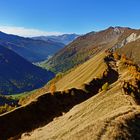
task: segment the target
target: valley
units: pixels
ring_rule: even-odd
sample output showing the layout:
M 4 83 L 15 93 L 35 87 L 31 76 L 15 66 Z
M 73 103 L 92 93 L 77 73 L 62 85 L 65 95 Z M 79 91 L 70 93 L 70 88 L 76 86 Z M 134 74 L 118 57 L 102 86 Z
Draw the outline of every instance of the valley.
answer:
M 40 68 L 32 64 L 17 54 L 1 45 L 0 46 L 0 67 L 1 65 L 0 74 L 0 93 L 3 95 L 7 95 L 14 94 L 26 91 L 30 91 L 37 88 L 41 87 L 54 77 L 54 74 L 51 72 Z
M 0 3 L 0 140 L 140 140 L 140 0 L 134 0 L 130 1 L 126 0 L 118 0 L 114 1 L 110 0 L 42 0 L 1 0 Z
M 129 92 L 130 87 L 125 87 L 129 89 L 124 92 L 123 91 L 123 86 L 121 85 L 122 81 L 126 81 L 131 79 L 134 81 L 134 76 L 130 72 L 129 67 L 135 66 L 126 59 L 124 61 L 123 59 L 117 60 L 114 55 L 109 52 L 106 53 L 102 52 L 95 57 L 100 57 L 101 61 L 98 62 L 93 58 L 82 65 L 80 65 L 88 69 L 87 64 L 91 67 L 95 63 L 102 63 L 98 66 L 104 65 L 104 70 L 97 73 L 93 70 L 95 73 L 90 76 L 93 76 L 91 81 L 87 82 L 80 88 L 66 88 L 60 91 L 57 91 L 53 93 L 47 93 L 40 96 L 30 103 L 22 107 L 20 107 L 10 112 L 0 116 L 1 125 L 0 129 L 7 129 L 4 134 L 0 134 L 4 138 L 12 137 L 19 138 L 20 134 L 26 131 L 30 131 L 34 128 L 40 127 L 40 128 L 30 133 L 26 133 L 22 135 L 21 139 L 48 139 L 52 138 L 59 139 L 65 139 L 90 138 L 94 137 L 96 139 L 103 137 L 103 138 L 108 139 L 111 135 L 111 138 L 116 138 L 120 136 L 119 131 L 125 131 L 121 137 L 126 138 L 130 138 L 129 132 L 127 128 L 123 127 L 120 128 L 119 125 L 124 125 L 128 122 L 124 122 L 128 119 L 131 121 L 132 118 L 128 116 L 135 117 L 136 120 L 131 124 L 135 126 L 137 122 L 139 120 L 134 116 L 139 116 L 139 107 L 138 105 L 140 101 L 138 97 L 138 93 L 134 91 L 132 96 Z M 16 125 L 9 122 L 13 121 L 10 119 L 19 118 L 15 117 L 20 113 L 23 117 L 15 121 Z M 112 128 L 116 130 L 115 134 L 110 135 L 110 131 Z M 79 66 L 73 71 L 71 73 L 80 70 Z M 134 87 L 140 86 L 138 81 Z M 106 84 L 108 82 L 108 87 L 104 88 Z M 116 121 L 121 118 L 122 118 L 122 121 Z M 55 127 L 57 131 L 53 132 Z M 26 126 L 25 126 L 23 122 L 26 122 Z M 83 79 L 80 79 L 83 84 Z M 79 123 L 80 120 L 84 123 Z M 38 111 L 39 114 L 35 116 Z M 6 128 L 10 125 L 9 129 Z M 95 129 L 99 131 L 93 131 Z M 64 76 L 61 80 L 66 77 Z M 84 134 L 85 137 L 83 137 L 83 132 Z M 135 127 L 133 128 L 135 131 Z M 92 130 L 88 130 L 92 128 Z M 45 126 L 43 125 L 48 124 Z M 91 118 L 94 117 L 94 119 Z
M 48 58 L 48 57 L 53 55 L 58 51 L 65 46 L 63 43 L 51 41 L 52 40 L 44 41 L 40 40 L 36 40 L 29 38 L 22 37 L 10 34 L 5 34 L 7 33 L 0 32 L 0 45 L 4 46 L 9 49 L 13 51 L 27 60 L 31 62 L 39 62 L 44 60 Z
M 0 45 L 0 63 L 1 67 L 0 72 L 1 81 L 0 88 L 1 93 L 0 100 L 0 139 L 4 140 L 8 139 L 12 140 L 17 139 L 30 140 L 39 139 L 43 140 L 56 139 L 102 139 L 125 139 L 140 138 L 139 133 L 134 133 L 134 131 L 138 131 L 140 125 L 139 118 L 140 114 L 139 110 L 140 98 L 140 80 L 139 55 L 139 30 L 122 27 L 110 27 L 99 32 L 91 32 L 85 35 L 79 37 L 69 44 L 62 48 L 49 59 L 38 63 L 37 66 L 31 63 L 32 60 L 28 61 L 25 56 L 21 56 L 11 48 L 8 46 Z M 34 38 L 35 41 L 39 40 Z

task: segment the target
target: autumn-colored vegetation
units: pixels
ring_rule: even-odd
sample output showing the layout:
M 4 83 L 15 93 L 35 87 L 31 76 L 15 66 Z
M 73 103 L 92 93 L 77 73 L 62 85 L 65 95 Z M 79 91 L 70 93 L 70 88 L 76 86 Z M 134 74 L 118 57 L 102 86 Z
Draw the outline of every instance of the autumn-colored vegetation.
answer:
M 109 85 L 107 81 L 102 87 L 103 92 L 104 91 L 107 91 L 109 87 Z
M 6 112 L 10 111 L 16 108 L 16 106 L 13 106 L 6 104 L 2 106 L 0 106 L 0 114 L 2 114 Z
M 136 64 L 135 65 L 133 61 L 128 58 L 127 58 L 125 54 L 121 54 L 123 55 L 120 55 L 120 60 L 121 64 L 125 66 L 125 68 L 127 68 L 129 73 L 131 77 L 131 79 L 122 81 L 121 84 L 121 85 L 123 92 L 124 93 L 128 95 L 131 95 L 139 105 L 140 103 L 140 69 Z M 119 60 L 118 58 L 119 54 L 115 53 L 113 54 L 114 58 L 114 59 Z
M 115 60 L 119 60 L 120 59 L 120 55 L 116 52 L 115 53 L 114 51 L 113 56 Z
M 50 86 L 50 93 L 53 95 L 56 90 L 56 87 L 54 83 L 53 82 Z

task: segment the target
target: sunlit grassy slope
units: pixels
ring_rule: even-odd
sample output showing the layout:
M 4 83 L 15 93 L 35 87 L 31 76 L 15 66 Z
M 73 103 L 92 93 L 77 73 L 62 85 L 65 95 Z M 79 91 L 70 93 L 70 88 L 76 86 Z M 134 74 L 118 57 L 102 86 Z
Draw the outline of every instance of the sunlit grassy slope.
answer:
M 28 140 L 28 139 L 33 140 L 37 139 L 44 140 L 51 140 L 49 139 L 58 140 L 97 140 L 121 140 L 126 139 L 130 140 L 135 139 L 140 139 L 140 107 L 135 101 L 134 97 L 126 94 L 122 91 L 121 84 L 121 80 L 128 80 L 132 78 L 127 68 L 121 66 L 121 63 L 118 63 L 119 66 L 115 68 L 119 72 L 119 77 L 117 81 L 110 85 L 108 91 L 102 91 L 84 102 L 75 106 L 67 113 L 60 117 L 55 118 L 52 122 L 43 127 L 41 127 L 30 133 L 23 134 L 21 139 Z M 73 80 L 68 78 L 75 74 L 76 78 L 75 82 L 76 86 L 79 86 L 76 80 L 81 80 L 84 75 L 80 76 L 85 71 L 81 72 L 84 65 L 88 68 L 92 67 L 92 61 L 95 65 L 97 61 L 102 62 L 98 56 L 94 59 L 92 59 L 69 74 L 62 79 L 61 82 L 63 81 L 63 84 L 59 84 L 60 81 L 57 83 L 60 89 L 67 88 L 74 86 L 72 82 L 69 86 L 68 83 Z M 88 82 L 90 76 L 91 79 L 92 68 L 85 74 L 90 74 L 82 82 Z M 100 62 L 97 69 L 101 72 L 104 67 L 100 68 Z M 100 54 L 101 57 L 104 54 Z M 95 69 L 93 66 L 93 72 Z M 78 71 L 79 68 L 79 73 Z
M 74 87 L 77 88 L 81 88 L 81 87 L 84 83 L 88 83 L 89 82 L 94 78 L 100 76 L 104 72 L 106 68 L 106 64 L 104 62 L 103 57 L 105 57 L 105 53 L 103 52 L 97 55 L 93 58 L 92 58 L 86 62 L 82 64 L 76 68 L 73 68 L 73 70 L 67 74 L 61 79 L 56 83 L 56 90 L 64 90 L 69 89 Z M 14 99 L 29 98 L 24 100 L 31 100 L 40 95 L 44 93 L 38 93 L 39 88 L 38 90 L 34 90 L 30 92 L 20 93 L 22 94 L 9 95 Z M 49 86 L 46 87 L 49 88 Z
M 103 92 L 76 106 L 69 112 L 67 113 L 63 116 L 55 119 L 55 120 L 44 127 L 38 129 L 33 132 L 32 131 L 31 137 L 23 137 L 23 139 L 28 139 L 32 140 L 36 139 L 47 140 L 52 139 L 59 140 L 64 139 L 68 140 L 72 139 L 77 140 L 77 139 L 84 140 L 91 139 L 95 140 L 100 139 L 107 139 L 105 140 L 112 139 L 116 139 L 120 137 L 121 136 L 125 138 L 132 138 L 131 136 L 131 132 L 129 132 L 129 129 L 134 131 L 138 130 L 136 126 L 140 126 L 140 123 L 132 123 L 131 121 L 137 122 L 135 116 L 136 118 L 136 113 L 140 115 L 139 111 L 140 107 L 136 106 L 134 102 L 131 98 L 124 95 L 117 89 L 119 87 L 116 87 L 112 89 L 105 93 Z M 136 128 L 131 128 L 131 127 L 135 127 Z M 129 123 L 127 122 L 129 119 Z M 135 135 L 139 135 L 138 133 Z
M 103 52 L 100 53 L 94 57 L 82 64 L 77 67 L 72 69 L 69 73 L 64 75 L 55 85 L 56 85 L 56 89 L 57 91 L 60 90 L 62 91 L 65 90 L 72 88 L 81 88 L 84 83 L 87 83 L 93 80 L 93 78 L 98 77 L 100 77 L 103 73 L 107 67 L 107 66 L 104 62 L 104 58 L 106 54 Z M 22 101 L 24 105 L 24 103 L 29 102 L 35 98 L 45 93 L 45 91 L 39 92 L 39 89 L 31 92 L 21 94 L 17 95 L 12 95 L 13 98 L 19 99 L 24 98 L 24 102 Z M 45 87 L 46 91 L 47 92 L 49 88 L 49 85 L 48 85 Z
M 104 54 L 103 52 L 99 54 L 89 60 L 75 69 L 71 72 L 63 77 L 63 78 L 56 83 L 57 90 L 63 90 L 75 87 L 76 88 L 80 88 L 82 84 L 90 82 L 93 78 L 100 76 L 104 72 L 106 68 L 106 64 L 104 62 L 105 52 Z
M 105 53 L 101 53 L 92 59 L 86 62 L 72 71 L 68 74 L 64 76 L 61 80 L 56 83 L 58 90 L 66 90 L 62 92 L 47 93 L 37 98 L 32 102 L 0 116 L 0 134 L 1 138 L 7 138 L 12 137 L 16 139 L 21 135 L 20 139 L 25 140 L 68 140 L 101 140 L 119 140 L 127 139 L 129 140 L 136 139 L 140 139 L 140 105 L 139 107 L 140 99 L 140 93 L 138 89 L 139 85 L 133 81 L 134 85 L 128 82 L 126 87 L 122 86 L 122 81 L 126 80 L 130 81 L 134 79 L 132 72 L 129 67 L 134 65 L 132 64 L 124 63 L 122 59 L 115 61 L 112 54 L 107 57 Z M 98 81 L 100 81 L 103 85 L 104 74 L 108 77 L 104 80 L 108 80 L 109 86 L 106 90 L 101 90 L 102 86 Z M 91 90 L 87 91 L 86 87 L 80 89 L 76 89 L 73 87 L 80 88 L 83 83 L 90 85 L 90 89 Z M 93 80 L 96 76 L 100 76 L 102 80 L 99 80 L 99 78 Z M 130 93 L 131 89 L 135 89 L 138 91 L 132 90 L 135 93 Z M 121 89 L 127 89 L 126 93 Z M 19 114 L 22 115 L 18 118 Z M 15 123 L 12 122 L 16 119 Z M 93 83 L 97 82 L 98 84 Z M 72 89 L 68 88 L 72 87 Z

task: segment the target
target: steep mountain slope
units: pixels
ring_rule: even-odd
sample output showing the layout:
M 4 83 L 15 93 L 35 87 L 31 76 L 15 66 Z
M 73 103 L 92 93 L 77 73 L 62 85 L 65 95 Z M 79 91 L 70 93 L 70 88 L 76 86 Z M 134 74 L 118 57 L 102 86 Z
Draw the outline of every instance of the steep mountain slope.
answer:
M 61 90 L 61 91 L 69 89 L 74 87 L 75 88 L 82 88 L 83 84 L 88 83 L 93 80 L 94 77 L 100 77 L 101 75 L 105 70 L 107 68 L 105 63 L 104 62 L 103 57 L 105 57 L 105 53 L 99 53 L 98 55 L 92 58 L 86 62 L 76 68 L 71 72 L 67 74 L 55 84 L 57 89 L 57 90 Z
M 129 88 L 133 85 L 124 88 L 128 88 L 126 92 L 123 92 L 122 81 L 126 80 L 127 81 L 132 81 L 133 77 L 127 67 L 123 65 L 121 61 L 115 61 L 111 59 L 109 61 L 109 66 L 119 73 L 119 78 L 110 85 L 107 91 L 102 91 L 93 97 L 78 105 L 74 107 L 67 113 L 60 117 L 56 117 L 52 122 L 43 127 L 41 127 L 30 133 L 26 133 L 22 135 L 21 139 L 26 140 L 30 139 L 31 140 L 37 139 L 46 140 L 52 139 L 57 140 L 61 139 L 70 140 L 68 139 L 77 140 L 77 139 L 84 140 L 92 139 L 97 140 L 105 140 L 112 139 L 110 140 L 125 139 L 131 140 L 134 139 L 140 139 L 139 129 L 140 127 L 140 105 L 139 107 L 140 99 L 140 94 L 137 90 L 136 94 L 131 92 Z M 140 86 L 140 80 L 137 86 Z
M 83 88 L 85 83 L 90 83 L 94 77 L 100 77 L 104 71 L 105 71 L 107 67 L 102 58 L 105 57 L 105 53 L 99 53 L 98 55 L 93 58 L 92 58 L 88 61 L 83 64 L 82 64 L 76 68 L 72 70 L 67 74 L 64 75 L 60 80 L 54 81 L 54 79 L 51 80 L 48 84 L 43 87 L 39 89 L 34 91 L 26 97 L 21 97 L 19 103 L 22 105 L 26 104 L 30 102 L 34 99 L 47 92 L 49 92 L 50 87 L 51 83 L 55 84 L 56 90 L 61 91 L 66 91 L 72 88 L 76 88 L 79 89 Z
M 0 44 L 12 50 L 29 61 L 32 62 L 36 62 L 44 60 L 48 58 L 48 56 L 52 55 L 65 46 L 64 45 L 64 44 L 56 42 L 50 41 L 51 40 L 47 41 L 35 40 L 28 38 L 21 37 L 13 35 L 6 34 L 2 32 L 0 32 Z
M 99 32 L 92 32 L 78 38 L 73 42 L 57 53 L 50 59 L 46 62 L 42 63 L 41 64 L 42 67 L 46 67 L 57 73 L 58 72 L 63 72 L 75 66 L 80 64 L 89 59 L 93 56 L 97 54 L 99 52 L 106 49 L 111 48 L 114 50 L 118 49 L 120 53 L 121 52 L 125 53 L 126 52 L 122 50 L 125 50 L 127 48 L 127 56 L 130 56 L 130 53 L 134 53 L 133 57 L 133 61 L 138 62 L 139 56 L 138 54 L 135 55 L 135 48 L 137 48 L 137 53 L 139 49 L 140 49 L 139 44 L 137 40 L 140 39 L 140 30 L 130 29 L 132 28 L 116 27 L 111 27 L 107 29 Z M 129 45 L 134 47 L 126 47 Z M 131 44 L 129 43 L 134 42 L 136 43 Z M 134 46 L 137 44 L 137 47 Z
M 44 127 L 42 127 L 36 130 L 31 133 L 24 134 L 21 139 L 26 140 L 36 140 L 34 139 L 43 140 L 51 140 L 49 139 L 59 140 L 63 139 L 68 140 L 91 140 L 89 139 L 98 140 L 106 140 L 111 139 L 109 140 L 126 139 L 130 140 L 135 139 L 139 139 L 140 137 L 139 133 L 140 123 L 139 118 L 140 120 L 140 110 L 139 112 L 140 107 L 136 105 L 132 98 L 128 96 L 126 96 L 120 91 L 118 91 L 114 93 L 114 90 L 105 93 L 101 93 L 94 97 L 93 97 L 86 101 L 72 108 L 72 110 L 61 117 L 57 118 L 53 121 Z
M 36 39 L 45 41 L 49 41 L 50 40 L 54 42 L 58 42 L 62 43 L 66 45 L 70 43 L 78 37 L 80 36 L 76 34 L 62 34 L 64 35 L 52 36 L 43 36 L 33 37 L 33 39 Z
M 1 139 L 7 139 L 12 136 L 14 139 L 18 139 L 23 132 L 28 132 L 22 135 L 21 139 L 25 140 L 30 138 L 30 140 L 35 139 L 43 140 L 52 139 L 56 140 L 63 139 L 106 139 L 104 140 L 111 139 L 111 140 L 118 139 L 139 139 L 140 137 L 139 133 L 140 123 L 139 119 L 140 115 L 140 92 L 137 90 L 140 86 L 140 78 L 135 84 L 134 80 L 132 84 L 130 81 L 134 78 L 130 72 L 129 67 L 135 66 L 131 63 L 129 61 L 115 60 L 112 54 L 106 56 L 103 52 L 96 59 L 101 56 L 99 63 L 99 69 L 103 66 L 104 70 L 96 74 L 96 72 L 89 76 L 93 78 L 90 82 L 84 84 L 81 89 L 74 88 L 62 91 L 58 91 L 53 93 L 47 93 L 39 97 L 32 102 L 24 106 L 5 114 L 0 116 L 0 133 Z M 92 61 L 87 61 L 84 65 L 88 69 L 90 68 L 86 66 L 94 67 L 94 63 L 98 63 L 99 62 L 92 59 Z M 110 86 L 105 89 L 104 90 L 103 85 L 108 82 Z M 28 133 L 36 127 L 40 127 L 40 128 Z M 73 79 L 75 79 L 77 75 L 73 74 Z M 125 80 L 125 85 L 122 85 L 122 81 Z M 79 70 L 79 79 L 81 74 Z M 83 84 L 83 78 L 80 83 Z M 72 107 L 77 104 L 78 106 Z M 44 124 L 47 126 L 42 127 Z M 21 116 L 19 119 L 19 113 Z M 59 116 L 63 114 L 60 118 Z M 13 120 L 16 118 L 16 121 Z M 16 122 L 13 124 L 12 122 Z M 73 73 L 74 71 L 70 72 Z M 82 101 L 87 100 L 84 102 Z
M 0 116 L 0 132 L 2 132 L 1 129 L 5 130 L 6 128 L 5 134 L 0 133 L 0 138 L 6 139 L 10 136 L 13 136 L 18 133 L 26 131 L 26 129 L 32 129 L 35 127 L 36 127 L 44 122 L 44 120 L 48 122 L 54 117 L 58 114 L 58 116 L 60 115 L 62 111 L 67 110 L 73 106 L 74 105 L 90 97 L 92 94 L 91 95 L 86 93 L 86 94 L 81 91 L 81 92 L 79 90 L 77 91 L 81 93 L 74 94 L 74 96 L 71 96 L 71 89 L 69 93 L 69 90 L 68 92 L 61 95 L 59 91 L 57 96 L 57 92 L 55 96 L 52 96 L 54 95 L 48 93 L 41 96 L 32 102 L 27 105 L 18 108 L 14 111 L 10 113 L 4 115 L 4 114 Z M 90 64 L 86 64 L 85 67 L 88 65 L 93 64 L 93 66 L 95 61 L 93 59 L 90 63 Z M 106 65 L 104 68 L 105 63 L 104 65 L 103 58 L 102 61 L 99 63 L 103 62 L 104 71 L 106 69 Z M 17 116 L 16 115 L 20 114 L 20 118 L 19 120 Z M 5 119 L 6 120 L 8 120 L 6 125 Z M 96 74 L 92 76 L 93 79 Z M 25 121 L 26 122 L 26 126 L 22 126 L 25 125 Z M 14 122 L 13 121 L 16 123 L 11 123 L 9 122 Z M 35 126 L 31 126 L 34 124 L 35 124 Z M 100 67 L 101 66 L 102 68 L 102 65 L 98 66 Z M 99 72 L 101 75 L 102 71 L 101 70 L 101 73 Z M 13 119 L 16 118 L 16 121 Z M 76 89 L 72 89 L 73 91 Z M 36 119 L 38 120 L 36 123 Z M 104 56 L 104 54 L 101 55 Z M 98 63 L 97 60 L 96 63 Z M 59 96 L 60 94 L 60 98 Z M 3 126 L 4 124 L 4 128 Z M 7 127 L 8 125 L 8 129 Z
M 13 93 L 13 94 L 25 91 L 28 91 L 33 89 L 38 88 L 42 86 L 47 83 L 50 79 L 54 77 L 54 75 L 52 72 L 44 70 L 36 66 L 35 66 L 20 56 L 8 49 L 0 45 L 0 93 L 3 94 L 8 94 Z

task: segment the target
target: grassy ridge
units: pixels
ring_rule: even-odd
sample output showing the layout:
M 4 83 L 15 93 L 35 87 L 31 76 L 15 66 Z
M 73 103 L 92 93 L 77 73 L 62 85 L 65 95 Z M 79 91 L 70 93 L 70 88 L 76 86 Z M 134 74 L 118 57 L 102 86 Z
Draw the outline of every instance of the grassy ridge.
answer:
M 140 114 L 140 107 L 136 99 L 140 100 L 140 99 L 130 94 L 130 88 L 135 88 L 131 85 L 127 86 L 122 85 L 123 82 L 130 82 L 127 85 L 131 84 L 131 79 L 134 83 L 135 87 L 137 87 L 137 95 L 140 95 L 139 90 L 140 86 L 139 82 L 135 84 L 134 76 L 140 72 L 135 70 L 130 67 L 134 66 L 135 67 L 133 63 L 123 57 L 118 60 L 112 60 L 113 57 L 111 53 L 111 57 L 108 57 L 104 60 L 111 61 L 107 64 L 117 72 L 119 76 L 117 80 L 110 84 L 108 89 L 101 92 L 82 103 L 74 107 L 67 113 L 60 117 L 55 118 L 54 120 L 47 125 L 36 130 L 32 132 L 22 136 L 22 140 L 31 139 L 47 139 L 45 140 L 54 139 L 74 139 L 72 140 L 81 139 L 92 139 L 97 140 L 101 139 L 105 140 L 112 139 L 110 140 L 125 139 L 129 140 L 134 139 L 140 139 L 139 129 L 140 127 L 140 122 L 139 118 Z M 126 92 L 123 91 L 123 87 L 127 88 Z M 111 79 L 111 78 L 115 79 L 113 75 L 108 77 Z M 96 86 L 93 86 L 92 89 L 94 92 Z M 102 75 L 106 75 L 106 71 L 105 73 Z

